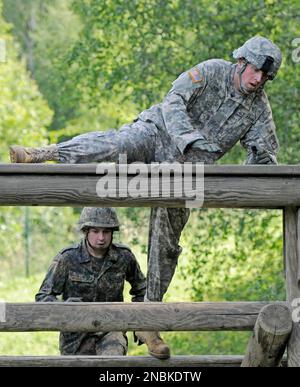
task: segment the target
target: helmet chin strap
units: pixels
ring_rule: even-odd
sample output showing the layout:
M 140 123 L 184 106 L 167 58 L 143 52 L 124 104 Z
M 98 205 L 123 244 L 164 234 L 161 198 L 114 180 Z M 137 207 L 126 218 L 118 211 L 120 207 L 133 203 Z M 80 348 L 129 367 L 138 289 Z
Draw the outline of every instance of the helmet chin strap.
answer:
M 242 75 L 246 69 L 247 66 L 249 62 L 245 60 L 243 64 L 239 70 L 238 71 L 239 87 L 239 91 L 243 94 L 250 94 L 250 92 L 245 89 L 242 84 Z

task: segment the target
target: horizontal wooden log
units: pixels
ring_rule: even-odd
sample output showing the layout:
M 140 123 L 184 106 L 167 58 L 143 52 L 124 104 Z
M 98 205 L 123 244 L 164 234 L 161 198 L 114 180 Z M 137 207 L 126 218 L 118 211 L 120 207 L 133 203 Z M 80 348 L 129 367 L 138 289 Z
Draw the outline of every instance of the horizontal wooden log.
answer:
M 270 304 L 262 308 L 258 316 L 254 329 L 253 334 L 248 343 L 246 354 L 242 363 L 242 367 L 275 367 L 279 366 L 286 347 L 287 341 L 292 330 L 292 320 L 291 313 L 287 305 L 280 305 Z
M 0 356 L 0 367 L 99 367 L 97 368 L 104 367 L 106 368 L 111 367 L 240 367 L 244 356 L 236 355 L 203 355 L 201 356 L 173 356 L 166 360 L 159 360 L 153 357 L 147 356 L 113 356 L 109 357 L 93 356 Z M 286 366 L 286 359 L 282 361 L 282 366 Z
M 252 330 L 259 312 L 268 302 L 236 302 L 210 303 L 205 302 L 185 303 L 161 303 L 157 302 L 135 303 L 57 303 L 10 303 L 2 304 L 3 317 L 0 323 L 0 331 L 84 331 L 88 332 L 107 331 L 157 330 L 162 331 L 219 331 L 223 330 L 238 331 Z
M 24 164 L 1 164 L 0 169 L 0 205 L 35 205 L 58 206 L 95 206 L 134 207 L 141 206 L 186 207 L 186 201 L 190 201 L 193 196 L 191 190 L 187 190 L 182 193 L 178 190 L 174 194 L 174 187 L 177 183 L 182 187 L 182 178 L 171 176 L 171 192 L 170 197 L 162 197 L 162 192 L 153 196 L 150 191 L 149 175 L 143 177 L 143 183 L 139 193 L 143 197 L 133 197 L 127 192 L 127 188 L 117 192 L 109 191 L 111 197 L 107 197 L 108 191 L 98 196 L 96 190 L 97 182 L 106 175 L 96 173 L 97 164 L 80 165 Z M 300 166 L 215 166 L 207 165 L 204 169 L 204 207 L 261 208 L 281 208 L 285 206 L 300 206 Z M 128 184 L 138 177 L 133 173 L 128 173 Z M 192 178 L 195 186 L 195 174 L 192 173 Z
M 235 164 L 231 165 L 204 165 L 204 172 L 206 176 L 216 175 L 235 176 L 243 175 L 246 176 L 288 176 L 293 177 L 300 176 L 300 165 L 238 165 Z M 94 163 L 86 164 L 9 164 L 0 164 L 0 174 L 40 174 L 78 174 L 95 175 L 98 164 Z M 120 170 L 116 164 L 117 172 Z M 193 172 L 195 172 L 195 167 L 193 167 Z
M 242 356 L 212 356 L 173 356 L 166 360 L 159 360 L 150 356 L 113 356 L 109 357 L 93 356 L 0 356 L 0 367 L 239 367 L 242 361 Z

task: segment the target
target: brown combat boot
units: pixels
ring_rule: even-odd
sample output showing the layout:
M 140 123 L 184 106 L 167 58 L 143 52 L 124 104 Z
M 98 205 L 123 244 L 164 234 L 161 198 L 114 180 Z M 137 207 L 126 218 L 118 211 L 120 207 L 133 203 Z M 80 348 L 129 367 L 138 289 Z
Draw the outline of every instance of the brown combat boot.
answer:
M 170 356 L 170 350 L 169 346 L 165 343 L 161 337 L 160 338 L 159 332 L 145 331 L 141 331 L 139 332 L 135 332 L 136 337 L 139 341 L 139 345 L 143 344 L 144 343 L 147 345 L 149 354 L 159 359 L 168 359 Z
M 10 147 L 10 155 L 11 163 L 41 163 L 47 161 L 59 161 L 59 156 L 58 149 L 57 145 L 54 144 L 52 145 L 37 148 L 21 147 L 23 146 L 14 145 Z

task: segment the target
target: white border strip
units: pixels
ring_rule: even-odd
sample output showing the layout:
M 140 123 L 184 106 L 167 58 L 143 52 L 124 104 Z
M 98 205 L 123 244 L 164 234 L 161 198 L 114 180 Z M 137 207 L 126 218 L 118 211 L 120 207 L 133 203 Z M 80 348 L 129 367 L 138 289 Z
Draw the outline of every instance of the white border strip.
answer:
M 2 301 L 0 301 L 0 322 L 6 322 L 6 302 Z

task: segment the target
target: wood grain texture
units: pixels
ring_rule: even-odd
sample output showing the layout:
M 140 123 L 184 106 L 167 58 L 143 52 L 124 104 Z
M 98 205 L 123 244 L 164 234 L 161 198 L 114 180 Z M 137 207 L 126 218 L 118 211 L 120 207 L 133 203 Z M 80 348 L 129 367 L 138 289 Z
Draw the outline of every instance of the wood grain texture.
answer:
M 77 315 L 74 305 L 67 305 L 64 311 L 61 306 L 52 305 L 52 309 L 36 309 L 27 304 L 23 307 L 7 303 L 7 322 L 0 322 L 0 329 L 13 331 L 32 330 L 63 330 L 70 325 L 76 330 L 97 331 L 106 327 L 124 330 L 144 329 L 175 330 L 247 330 L 252 329 L 259 311 L 263 304 L 258 302 L 249 313 L 249 306 L 235 305 L 229 314 L 218 304 L 214 307 L 206 305 L 178 309 L 174 305 L 167 309 L 162 320 L 157 321 L 156 306 L 140 311 L 120 307 L 118 313 L 101 305 L 101 316 L 99 317 L 98 306 L 84 305 L 85 309 Z M 204 207 L 219 208 L 285 208 L 284 213 L 285 262 L 287 287 L 287 300 L 290 305 L 295 298 L 300 298 L 299 280 L 300 276 L 300 224 L 298 207 L 300 207 L 300 165 L 270 166 L 205 165 L 204 170 Z M 0 164 L 0 205 L 94 206 L 135 207 L 141 206 L 152 207 L 186 207 L 186 201 L 191 199 L 191 192 L 177 193 L 171 190 L 171 197 L 162 197 L 161 192 L 155 197 L 150 195 L 149 186 L 149 176 L 145 175 L 140 193 L 142 197 L 133 198 L 125 192 L 118 192 L 124 197 L 119 197 L 112 191 L 113 197 L 107 197 L 108 191 L 98 196 L 96 190 L 97 182 L 104 176 L 97 174 L 97 164 L 69 165 L 43 164 Z M 288 366 L 300 366 L 300 324 L 295 322 L 288 346 Z M 181 179 L 171 175 L 171 186 L 180 185 Z M 137 175 L 133 173 L 127 176 L 130 183 Z M 194 168 L 192 175 L 194 186 L 196 177 Z M 32 312 L 32 326 L 27 325 Z M 188 321 L 183 323 L 187 312 Z M 129 319 L 124 324 L 124 317 Z M 111 322 L 112 316 L 117 318 Z M 146 316 L 148 321 L 142 317 Z
M 109 357 L 93 356 L 0 356 L 0 367 L 84 367 L 156 367 L 239 367 L 242 360 L 242 356 L 214 356 L 173 356 L 166 360 L 159 360 L 149 356 L 113 356 Z
M 286 284 L 287 300 L 292 310 L 293 309 L 292 304 L 295 299 L 300 299 L 299 277 L 300 263 L 300 218 L 299 209 L 294 207 L 287 207 L 284 211 L 284 248 L 285 262 Z M 293 329 L 288 344 L 288 367 L 300 367 L 300 322 L 293 322 Z M 300 305 L 299 301 L 298 305 Z
M 238 165 L 234 164 L 232 165 L 204 165 L 204 171 L 205 175 L 229 175 L 260 176 L 285 176 L 290 175 L 291 177 L 296 176 L 300 176 L 300 165 Z M 84 164 L 8 164 L 0 164 L 0 174 L 58 174 L 96 174 L 96 169 L 98 164 L 94 163 Z M 101 163 L 105 165 L 107 163 Z
M 113 356 L 109 357 L 93 356 L 0 356 L 0 367 L 99 367 L 97 368 L 106 367 L 164 367 L 240 367 L 244 356 L 236 355 L 205 355 L 199 356 L 195 355 L 191 356 L 181 356 L 177 355 L 165 360 L 159 360 L 153 357 L 147 356 Z M 282 366 L 286 368 L 286 358 L 282 362 Z
M 174 192 L 174 186 L 182 186 L 182 178 L 171 176 L 171 192 L 170 197 L 162 197 L 162 191 L 155 196 L 151 196 L 149 177 L 144 174 L 142 187 L 139 192 L 140 197 L 135 197 L 122 190 L 116 193 L 112 190 L 107 190 L 98 196 L 96 190 L 97 183 L 105 175 L 96 173 L 97 164 L 79 165 L 23 164 L 1 164 L 0 169 L 0 205 L 38 205 L 61 206 L 94 206 L 135 207 L 140 206 L 153 207 L 157 206 L 172 207 L 185 207 L 187 201 L 193 197 L 191 190 L 180 191 Z M 253 208 L 281 208 L 285 206 L 300 206 L 300 166 L 227 166 L 205 166 L 204 173 L 204 207 Z M 128 174 L 128 185 L 137 174 Z M 196 187 L 194 174 L 192 174 L 194 188 Z
M 292 330 L 292 319 L 290 309 L 285 305 L 280 305 L 270 304 L 263 307 L 258 316 L 254 329 L 253 334 L 249 341 L 244 359 L 243 358 L 242 367 L 275 367 L 279 366 L 287 344 L 288 339 Z
M 252 330 L 259 312 L 268 302 L 226 302 L 222 303 L 216 302 L 209 303 L 205 302 L 185 303 L 161 303 L 157 302 L 135 303 L 67 303 L 58 302 L 54 303 L 6 303 L 6 321 L 0 322 L 0 331 L 85 331 L 90 332 L 128 330 L 126 331 L 141 330 L 178 331 L 213 331 L 228 330 L 241 331 Z

